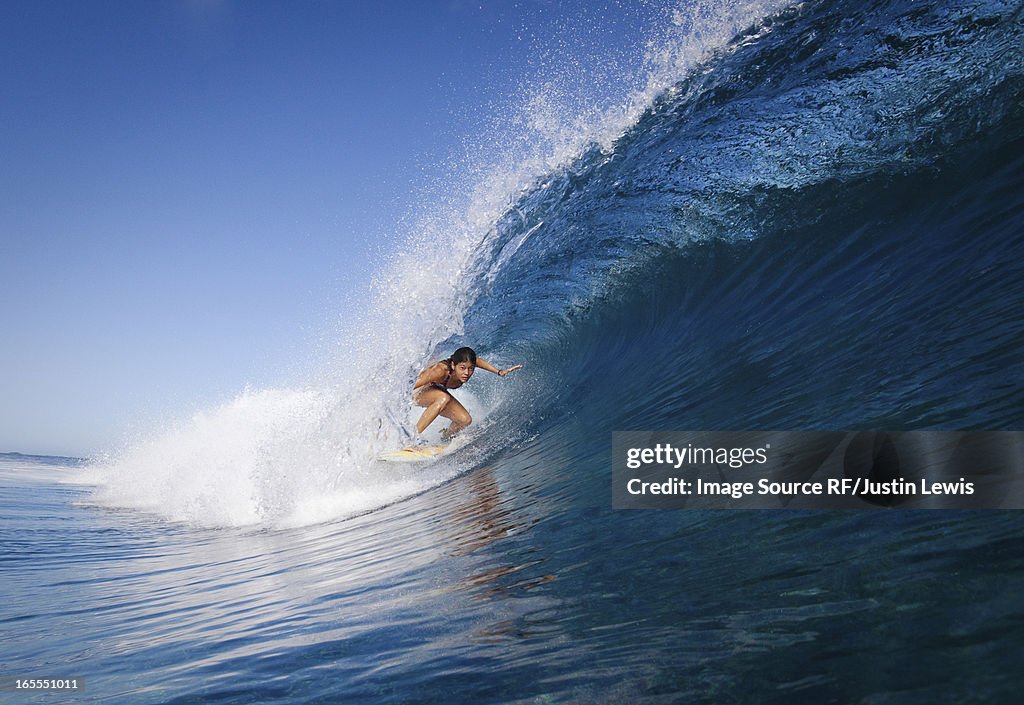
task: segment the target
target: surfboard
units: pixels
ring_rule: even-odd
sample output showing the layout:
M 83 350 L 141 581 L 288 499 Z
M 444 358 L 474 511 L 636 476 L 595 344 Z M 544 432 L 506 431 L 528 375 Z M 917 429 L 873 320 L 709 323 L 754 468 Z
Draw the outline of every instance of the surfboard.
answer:
M 446 451 L 450 447 L 446 444 L 433 445 L 408 447 L 395 451 L 391 451 L 380 453 L 377 457 L 378 461 L 408 463 L 434 460 Z

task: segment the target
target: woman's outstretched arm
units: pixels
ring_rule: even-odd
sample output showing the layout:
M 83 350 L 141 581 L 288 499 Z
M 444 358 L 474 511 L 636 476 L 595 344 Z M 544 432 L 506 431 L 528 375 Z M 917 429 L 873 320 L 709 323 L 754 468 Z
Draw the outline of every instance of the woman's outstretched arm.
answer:
M 503 377 L 510 373 L 518 370 L 524 367 L 520 364 L 511 367 L 503 369 L 499 369 L 482 358 L 477 357 L 477 367 L 496 374 Z

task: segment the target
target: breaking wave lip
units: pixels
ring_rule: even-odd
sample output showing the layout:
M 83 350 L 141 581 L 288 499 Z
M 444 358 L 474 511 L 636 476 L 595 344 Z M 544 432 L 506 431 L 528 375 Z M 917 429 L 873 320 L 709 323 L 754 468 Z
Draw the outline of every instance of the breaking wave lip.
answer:
M 650 278 L 649 266 L 664 253 L 711 240 L 744 242 L 792 218 L 814 221 L 815 212 L 786 210 L 792 196 L 820 184 L 852 182 L 874 173 L 927 170 L 949 150 L 1007 118 L 999 113 L 999 89 L 1023 74 L 1020 48 L 1009 54 L 979 41 L 990 21 L 970 29 L 968 5 L 922 11 L 897 2 L 866 14 L 840 4 L 751 2 L 728 5 L 702 1 L 687 15 L 676 11 L 648 44 L 645 71 L 616 104 L 573 113 L 557 107 L 566 97 L 557 80 L 540 81 L 524 100 L 518 117 L 494 128 L 504 153 L 469 154 L 448 197 L 428 203 L 406 242 L 374 280 L 371 312 L 348 326 L 334 360 L 304 389 L 245 390 L 237 398 L 92 464 L 81 478 L 96 485 L 95 503 L 148 511 L 168 519 L 203 526 L 291 526 L 343 519 L 420 493 L 472 468 L 472 458 L 494 452 L 499 445 L 484 432 L 489 418 L 532 434 L 520 417 L 543 416 L 551 403 L 520 390 L 546 384 L 541 369 L 552 360 L 597 358 L 597 350 L 578 350 L 572 320 L 597 306 L 620 307 L 616 289 Z M 527 367 L 503 385 L 481 382 L 459 396 L 477 419 L 467 443 L 478 455 L 382 473 L 372 463 L 376 453 L 402 445 L 417 414 L 407 393 L 418 367 L 460 345 L 487 346 L 485 356 Z M 555 380 L 554 389 L 570 388 L 580 380 Z

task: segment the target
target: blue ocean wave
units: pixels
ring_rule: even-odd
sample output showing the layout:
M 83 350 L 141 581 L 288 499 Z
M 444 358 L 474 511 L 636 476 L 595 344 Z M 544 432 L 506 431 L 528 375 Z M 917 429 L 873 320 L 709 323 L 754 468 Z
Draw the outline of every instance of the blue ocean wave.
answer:
M 432 201 L 406 244 L 377 277 L 367 314 L 341 341 L 336 363 L 303 389 L 253 390 L 94 464 L 87 481 L 101 485 L 96 500 L 204 525 L 307 524 L 361 514 L 421 493 L 488 463 L 535 446 L 572 449 L 580 457 L 606 458 L 612 430 L 700 429 L 1017 428 L 1023 423 L 1024 261 L 1021 184 L 1024 173 L 1024 52 L 1019 41 L 1023 6 L 1009 3 L 954 0 L 942 3 L 801 3 L 762 15 L 763 3 L 738 4 L 726 20 L 683 21 L 640 91 L 586 122 L 549 125 L 551 97 L 541 93 L 524 108 L 544 113 L 521 121 L 547 130 L 520 136 L 529 148 L 496 158 L 453 204 Z M 523 362 L 525 369 L 500 382 L 477 381 L 457 394 L 477 419 L 462 451 L 422 472 L 377 473 L 376 454 L 406 444 L 417 414 L 408 392 L 418 369 L 465 344 L 503 365 Z M 582 494 L 603 494 L 602 482 L 589 482 Z
M 544 175 L 507 211 L 484 240 L 465 284 L 474 302 L 465 315 L 465 330 L 438 346 L 438 350 L 480 339 L 529 365 L 509 416 L 575 416 L 604 428 L 1019 427 L 1024 419 L 1021 396 L 1024 293 L 1021 146 L 1024 139 L 1024 54 L 1020 46 L 1021 5 L 981 2 L 895 3 L 800 3 L 749 28 L 660 95 L 633 127 L 607 150 L 595 145 L 563 168 Z

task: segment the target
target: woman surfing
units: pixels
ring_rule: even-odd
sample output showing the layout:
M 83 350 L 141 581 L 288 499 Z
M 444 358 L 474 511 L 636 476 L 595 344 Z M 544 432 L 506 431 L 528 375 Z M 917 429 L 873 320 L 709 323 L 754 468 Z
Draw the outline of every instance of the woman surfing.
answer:
M 450 390 L 457 389 L 467 382 L 477 367 L 504 377 L 512 372 L 521 369 L 523 365 L 516 365 L 500 370 L 482 358 L 478 358 L 474 350 L 465 346 L 456 350 L 452 356 L 433 365 L 420 372 L 415 382 L 412 394 L 413 402 L 425 409 L 416 425 L 417 432 L 422 433 L 439 415 L 451 420 L 452 424 L 441 432 L 442 440 L 449 441 L 452 436 L 472 423 L 472 418 L 464 406 L 451 394 Z

